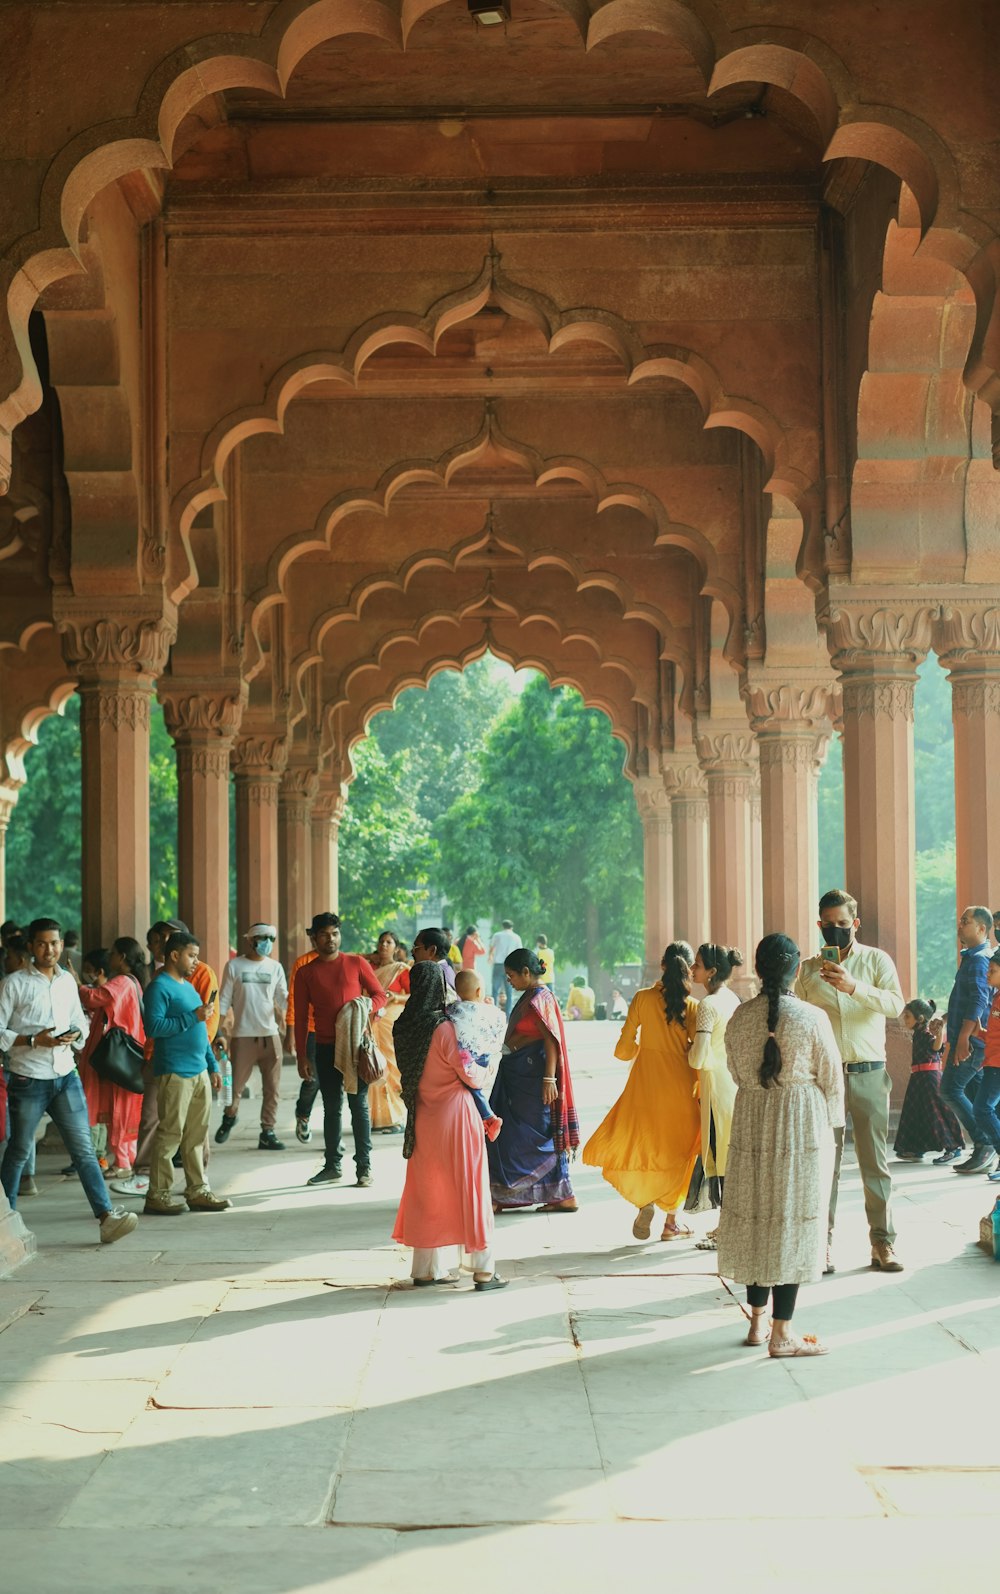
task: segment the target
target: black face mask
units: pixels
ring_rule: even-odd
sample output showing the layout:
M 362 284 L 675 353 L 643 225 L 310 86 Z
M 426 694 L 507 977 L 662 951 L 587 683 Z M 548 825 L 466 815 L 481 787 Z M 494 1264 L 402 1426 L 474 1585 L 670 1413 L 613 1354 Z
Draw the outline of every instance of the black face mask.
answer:
M 822 931 L 825 944 L 837 947 L 842 950 L 846 950 L 850 945 L 854 934 L 853 927 L 823 926 Z

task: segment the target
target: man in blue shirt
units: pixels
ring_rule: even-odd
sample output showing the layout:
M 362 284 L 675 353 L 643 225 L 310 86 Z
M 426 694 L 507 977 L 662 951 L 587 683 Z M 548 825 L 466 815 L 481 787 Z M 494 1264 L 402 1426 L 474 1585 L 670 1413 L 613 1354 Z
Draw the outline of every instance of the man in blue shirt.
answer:
M 942 1078 L 941 1095 L 959 1119 L 973 1144 L 972 1154 L 965 1160 L 955 1165 L 955 1172 L 965 1174 L 989 1173 L 998 1159 L 992 1144 L 984 1143 L 977 1128 L 973 1105 L 982 1073 L 984 1048 L 979 1026 L 986 1024 L 993 994 L 988 984 L 987 971 L 991 953 L 990 938 L 993 922 L 992 911 L 980 905 L 965 908 L 959 922 L 960 961 L 947 1009 L 948 1055 Z
M 203 1149 L 209 1125 L 212 1091 L 220 1085 L 218 1066 L 209 1041 L 207 1024 L 213 1005 L 204 1004 L 190 981 L 199 962 L 199 943 L 190 932 L 174 932 L 165 943 L 163 968 L 147 988 L 142 1006 L 147 1036 L 153 1040 L 153 1065 L 159 1119 L 152 1150 L 150 1181 L 143 1212 L 152 1215 L 172 1215 L 182 1212 L 186 1203 L 173 1198 L 172 1156 L 180 1149 L 185 1177 L 185 1201 L 190 1210 L 216 1212 L 230 1208 L 231 1201 L 214 1196 L 206 1181 Z

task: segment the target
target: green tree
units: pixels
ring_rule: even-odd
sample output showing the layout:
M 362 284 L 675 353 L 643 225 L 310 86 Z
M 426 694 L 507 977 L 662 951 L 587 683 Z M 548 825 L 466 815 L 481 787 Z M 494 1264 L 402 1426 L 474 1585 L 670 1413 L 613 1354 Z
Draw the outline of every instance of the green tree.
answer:
M 401 693 L 393 709 L 377 715 L 371 725 L 371 734 L 388 758 L 406 750 L 411 756 L 411 794 L 415 807 L 433 830 L 457 796 L 474 789 L 479 779 L 478 757 L 487 733 L 516 695 L 512 683 L 513 671 L 489 654 L 471 663 L 462 672 L 442 671 L 432 677 L 426 688 L 410 688 Z
M 426 897 L 428 883 L 438 862 L 438 851 L 427 822 L 417 810 L 413 796 L 414 782 L 413 755 L 404 748 L 388 756 L 376 738 L 370 737 L 355 751 L 355 775 L 340 832 L 340 893 L 344 916 L 345 946 L 354 951 L 370 952 L 380 931 L 401 915 L 417 913 Z
M 512 917 L 527 940 L 543 932 L 564 958 L 585 962 L 592 971 L 641 956 L 643 912 L 643 856 L 641 827 L 630 787 L 622 774 L 623 752 L 603 714 L 587 708 L 575 690 L 551 687 L 536 675 L 488 733 L 479 756 L 476 786 L 458 797 L 441 821 L 441 882 L 458 911 L 455 920 Z
M 178 792 L 176 759 L 172 740 L 166 727 L 162 708 L 155 702 L 151 708 L 149 788 L 151 921 L 176 917 L 178 896 L 177 831 Z M 148 926 L 136 926 L 133 933 L 142 941 Z

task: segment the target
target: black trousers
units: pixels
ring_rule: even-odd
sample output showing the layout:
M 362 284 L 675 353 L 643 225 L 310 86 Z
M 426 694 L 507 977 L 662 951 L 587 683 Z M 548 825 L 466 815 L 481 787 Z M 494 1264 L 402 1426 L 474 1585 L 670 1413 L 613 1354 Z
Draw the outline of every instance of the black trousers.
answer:
M 782 1321 L 788 1321 L 793 1317 L 799 1285 L 776 1285 L 771 1287 L 755 1285 L 747 1285 L 747 1303 L 753 1308 L 767 1307 L 769 1292 L 773 1300 L 773 1318 Z
M 315 1067 L 324 1109 L 325 1167 L 339 1169 L 342 1164 L 344 1148 L 341 1129 L 344 1095 L 344 1077 L 334 1065 L 334 1045 L 317 1043 Z M 357 1094 L 347 1096 L 355 1144 L 354 1159 L 358 1175 L 370 1172 L 372 1147 L 368 1086 L 359 1083 Z
M 319 1085 L 315 1070 L 315 1057 L 316 1047 L 315 1032 L 310 1032 L 307 1038 L 306 1054 L 308 1059 L 313 1065 L 313 1075 L 311 1079 L 301 1081 L 295 1111 L 296 1118 L 308 1120 L 319 1091 Z

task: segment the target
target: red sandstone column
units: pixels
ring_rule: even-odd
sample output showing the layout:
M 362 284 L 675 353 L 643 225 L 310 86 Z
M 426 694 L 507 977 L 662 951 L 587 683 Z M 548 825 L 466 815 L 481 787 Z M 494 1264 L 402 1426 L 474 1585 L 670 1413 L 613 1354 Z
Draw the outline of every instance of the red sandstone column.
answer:
M 644 946 L 644 977 L 648 983 L 658 978 L 663 950 L 673 937 L 673 835 L 670 794 L 660 775 L 638 776 L 632 784 L 643 828 L 645 929 Z
M 342 790 L 321 790 L 311 814 L 311 832 L 312 854 L 309 916 L 320 911 L 337 911 L 339 875 L 338 840 L 340 822 L 346 806 L 346 793 Z
M 762 897 L 762 934 L 783 933 L 792 937 L 805 955 L 813 947 L 819 894 L 817 808 L 818 777 L 830 732 L 830 687 L 824 683 L 807 682 L 750 687 L 749 702 L 759 753 L 761 789 Z
M 1000 609 L 995 604 L 946 604 L 934 640 L 942 665 L 948 670 L 952 689 L 954 741 L 957 864 L 957 904 L 959 909 L 976 902 L 992 908 L 1000 906 L 1000 816 L 994 796 L 1000 765 Z
M 232 757 L 236 796 L 237 912 L 240 934 L 246 925 L 258 921 L 279 923 L 278 795 L 281 776 L 288 756 L 284 737 L 248 734 L 238 739 Z
M 311 862 L 312 858 L 311 811 L 316 795 L 319 780 L 315 773 L 299 766 L 288 768 L 281 780 L 278 797 L 279 941 L 282 961 L 287 970 L 307 944 L 306 927 L 312 917 Z
M 160 613 L 142 618 L 142 599 L 134 600 L 138 615 L 94 618 L 82 613 L 62 614 L 58 622 L 68 661 L 78 669 L 81 704 L 83 943 L 106 946 L 118 935 L 133 935 L 143 941 L 149 922 L 149 712 L 154 680 L 163 672 L 176 627 Z
M 761 783 L 758 775 L 752 790 L 750 808 L 751 886 L 750 906 L 751 910 L 751 934 L 749 946 L 743 949 L 745 959 L 751 960 L 755 947 L 763 936 L 763 860 Z
M 704 732 L 699 726 L 698 753 L 705 773 L 709 808 L 709 847 L 711 915 L 710 938 L 717 943 L 741 948 L 749 970 L 751 966 L 753 876 L 752 871 L 751 805 L 758 772 L 750 729 L 718 728 L 706 722 Z
M 17 790 L 9 787 L 0 788 L 0 922 L 6 917 L 6 860 L 5 856 L 6 838 L 10 820 L 18 795 Z
M 178 915 L 199 935 L 205 959 L 220 975 L 230 949 L 229 795 L 231 751 L 243 708 L 239 697 L 212 692 L 207 688 L 193 691 L 191 682 L 161 686 L 160 694 L 168 727 L 175 742 L 178 778 Z M 247 926 L 237 926 L 237 937 Z
M 862 941 L 882 947 L 894 959 L 905 994 L 916 991 L 915 886 L 915 822 L 913 736 L 914 690 L 917 666 L 931 642 L 931 610 L 894 596 L 890 608 L 878 603 L 851 605 L 846 597 L 831 605 L 828 627 L 833 663 L 843 682 L 845 817 L 847 888 L 859 899 Z
M 693 751 L 687 754 L 663 754 L 664 777 L 670 791 L 673 840 L 673 933 L 676 938 L 687 940 L 696 947 L 709 937 L 708 801 L 704 775 Z

